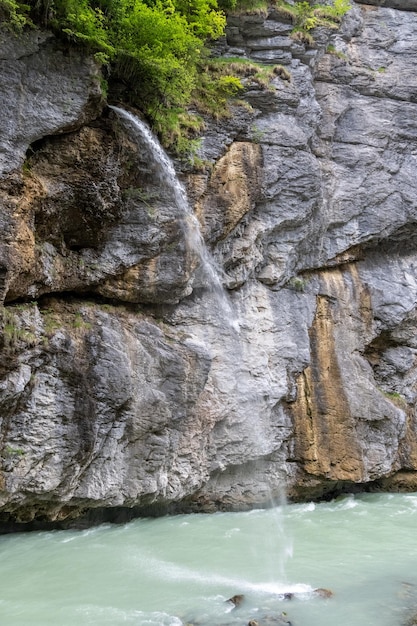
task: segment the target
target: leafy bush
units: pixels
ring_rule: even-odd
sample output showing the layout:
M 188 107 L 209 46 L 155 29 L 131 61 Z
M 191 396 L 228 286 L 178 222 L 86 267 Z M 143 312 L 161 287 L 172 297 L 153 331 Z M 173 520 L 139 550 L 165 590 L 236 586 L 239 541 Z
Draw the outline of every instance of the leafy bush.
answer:
M 24 26 L 28 25 L 30 22 L 27 15 L 30 9 L 29 6 L 15 0 L 0 0 L 0 23 L 2 23 L 8 28 L 18 31 L 22 30 Z
M 289 3 L 284 0 L 276 0 L 278 12 L 281 12 L 283 16 L 292 20 L 294 27 L 292 31 L 293 38 L 309 45 L 313 44 L 314 40 L 310 31 L 319 26 L 323 26 L 329 28 L 337 28 L 340 21 L 343 16 L 351 7 L 350 0 L 333 0 L 332 4 L 312 4 L 306 0 L 292 4 Z
M 257 14 L 266 15 L 268 10 L 268 0 L 220 0 L 220 4 L 222 8 L 227 11 L 240 14 L 242 13 L 247 14 Z
M 0 0 L 0 14 L 9 27 L 19 30 L 31 20 L 37 25 L 50 28 L 58 35 L 85 47 L 99 62 L 107 67 L 111 75 L 127 86 L 125 95 L 130 102 L 140 108 L 159 132 L 165 144 L 184 150 L 191 122 L 184 113 L 184 108 L 191 100 L 199 81 L 199 64 L 206 55 L 205 46 L 208 41 L 215 39 L 223 34 L 226 21 L 224 13 L 218 9 L 216 0 L 28 0 L 29 6 L 18 0 Z M 224 85 L 220 85 L 219 92 L 225 92 Z
M 238 94 L 242 87 L 238 73 L 221 69 L 212 61 L 208 62 L 207 43 L 223 35 L 226 19 L 223 10 L 247 10 L 248 5 L 266 7 L 266 0 L 220 0 L 220 9 L 217 0 L 27 0 L 28 4 L 20 0 L 0 0 L 0 17 L 7 26 L 19 31 L 26 25 L 34 24 L 54 30 L 56 34 L 85 47 L 110 73 L 126 89 L 122 96 L 142 110 L 160 136 L 164 144 L 182 153 L 195 149 L 196 127 L 201 128 L 201 120 L 186 113 L 186 107 L 192 103 L 201 111 L 219 116 L 227 113 L 227 101 Z M 294 34 L 306 41 L 310 41 L 309 31 L 319 24 L 334 25 L 350 6 L 348 0 L 334 0 L 331 6 L 311 5 L 306 1 L 290 4 L 282 0 L 274 0 L 277 6 L 294 20 Z M 266 86 L 271 79 L 265 69 L 258 68 L 254 73 L 254 80 Z

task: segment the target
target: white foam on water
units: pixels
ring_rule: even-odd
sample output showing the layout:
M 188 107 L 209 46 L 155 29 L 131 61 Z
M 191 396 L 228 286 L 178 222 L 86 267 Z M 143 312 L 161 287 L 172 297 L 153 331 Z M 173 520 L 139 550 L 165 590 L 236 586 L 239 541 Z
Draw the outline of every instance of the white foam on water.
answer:
M 61 544 L 62 542 L 63 544 L 71 542 L 78 539 L 77 536 L 71 536 L 73 537 L 68 537 L 61 540 Z
M 347 510 L 352 509 L 358 507 L 359 503 L 357 500 L 355 500 L 353 496 L 348 496 L 350 497 L 345 498 L 339 503 L 337 503 L 336 508 L 336 509 L 341 510 Z
M 178 565 L 172 562 L 161 560 L 151 556 L 144 557 L 142 554 L 138 559 L 142 568 L 146 565 L 147 570 L 150 571 L 161 580 L 171 580 L 177 582 L 191 582 L 199 585 L 203 584 L 205 588 L 214 587 L 220 587 L 228 589 L 232 592 L 252 592 L 266 594 L 274 594 L 279 595 L 287 593 L 307 593 L 313 590 L 312 586 L 300 583 L 294 584 L 279 582 L 252 582 L 243 578 L 231 577 L 220 575 L 215 572 L 204 572 L 189 568 L 183 565 Z
M 302 504 L 302 509 L 301 507 L 302 512 L 313 511 L 315 510 L 316 506 L 314 502 L 310 502 L 303 505 Z
M 183 626 L 183 622 L 177 617 L 164 612 L 157 611 L 151 612 L 147 612 L 135 609 L 126 609 L 110 606 L 84 605 L 76 608 L 76 613 L 81 617 L 91 617 L 91 621 L 86 622 L 91 624 L 104 623 L 112 624 L 127 623 L 144 626 L 147 624 L 154 626 Z
M 82 531 L 61 531 L 66 536 L 61 537 L 60 533 L 53 532 L 49 533 L 53 539 L 57 539 L 61 543 L 67 543 L 71 542 L 75 540 L 79 541 L 89 537 L 95 536 L 101 533 L 106 532 L 111 528 L 111 524 L 102 524 L 102 525 L 94 527 L 89 528 Z M 67 533 L 71 533 L 69 537 Z
M 291 584 L 287 583 L 267 582 L 263 583 L 253 583 L 248 585 L 248 590 L 264 594 L 281 595 L 288 593 L 301 594 L 307 594 L 313 592 L 313 587 L 310 585 L 302 583 L 295 583 Z
M 408 503 L 412 504 L 413 507 L 417 509 L 417 495 L 415 494 L 408 494 L 404 496 L 404 500 Z

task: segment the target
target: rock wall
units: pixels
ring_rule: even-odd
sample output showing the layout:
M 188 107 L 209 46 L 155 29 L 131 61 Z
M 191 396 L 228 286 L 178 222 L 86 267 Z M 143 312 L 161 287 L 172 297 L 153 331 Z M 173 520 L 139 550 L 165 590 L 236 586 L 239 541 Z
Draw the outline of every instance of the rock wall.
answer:
M 316 30 L 314 48 L 290 38 L 291 25 L 276 11 L 230 18 L 222 53 L 286 67 L 291 77 L 279 70 L 268 88 L 246 77 L 244 98 L 252 108 L 236 106 L 232 119 L 207 122 L 200 157 L 207 167 L 199 172 L 177 167 L 228 294 L 226 298 L 202 267 L 202 255 L 188 208 L 179 203 L 174 189 L 162 179 L 151 150 L 132 126 L 101 100 L 98 68 L 76 52 L 64 50 L 51 36 L 32 32 L 18 40 L 2 35 L 0 81 L 1 224 L 0 285 L 3 300 L 0 363 L 0 520 L 4 529 L 81 520 L 122 519 L 125 515 L 174 510 L 234 509 L 268 503 L 285 489 L 292 499 L 306 499 L 363 489 L 417 489 L 416 340 L 417 106 L 416 52 L 417 14 L 406 0 L 389 0 L 376 6 L 355 3 L 338 31 Z

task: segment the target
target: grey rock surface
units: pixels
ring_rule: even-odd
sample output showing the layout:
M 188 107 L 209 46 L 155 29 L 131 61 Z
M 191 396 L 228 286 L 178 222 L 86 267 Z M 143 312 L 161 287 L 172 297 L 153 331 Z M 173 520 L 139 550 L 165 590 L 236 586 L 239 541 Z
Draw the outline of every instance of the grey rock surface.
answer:
M 355 0 L 355 2 L 362 4 L 380 7 L 388 7 L 399 10 L 404 11 L 416 11 L 415 0 Z
M 16 36 L 4 31 L 0 32 L 0 116 L 0 173 L 8 172 L 22 164 L 30 144 L 46 135 L 61 133 L 80 126 L 96 116 L 99 110 L 101 99 L 98 68 L 95 63 L 80 52 L 74 52 L 70 55 L 66 54 L 56 44 L 50 34 L 35 30 L 31 30 Z

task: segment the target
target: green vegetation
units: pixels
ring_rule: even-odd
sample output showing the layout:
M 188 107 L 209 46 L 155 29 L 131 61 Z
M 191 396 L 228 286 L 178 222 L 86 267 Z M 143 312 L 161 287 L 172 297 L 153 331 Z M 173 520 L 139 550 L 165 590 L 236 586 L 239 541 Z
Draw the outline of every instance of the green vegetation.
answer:
M 305 291 L 307 284 L 307 280 L 300 277 L 292 277 L 288 282 L 288 286 L 293 290 L 301 293 Z
M 333 0 L 333 3 L 329 5 L 319 4 L 311 4 L 307 1 L 297 2 L 293 5 L 283 0 L 277 0 L 277 9 L 283 16 L 288 18 L 292 21 L 294 26 L 291 34 L 294 39 L 299 41 L 308 45 L 312 45 L 314 41 L 310 31 L 320 26 L 328 28 L 337 28 L 343 16 L 351 7 L 350 0 Z
M 84 319 L 84 318 L 81 312 L 76 312 L 73 319 L 73 328 L 78 329 L 90 330 L 92 328 L 92 324 Z
M 221 5 L 224 10 L 235 13 L 240 14 L 257 14 L 266 15 L 267 13 L 269 3 L 272 5 L 276 3 L 272 2 L 270 3 L 266 0 L 222 0 Z
M 225 11 L 247 12 L 253 10 L 266 10 L 266 0 L 210 0 L 0 0 L 0 20 L 10 28 L 20 32 L 24 27 L 35 25 L 52 29 L 57 35 L 86 48 L 103 68 L 102 90 L 105 97 L 111 90 L 111 80 L 115 78 L 119 87 L 118 97 L 129 102 L 142 110 L 165 145 L 180 154 L 192 153 L 198 149 L 197 137 L 204 125 L 198 112 L 217 116 L 228 115 L 228 100 L 237 97 L 242 88 L 241 77 L 250 70 L 254 80 L 269 82 L 274 78 L 271 69 L 252 63 L 247 66 L 242 74 L 242 62 L 219 61 L 210 58 L 209 43 L 223 35 L 226 22 Z M 310 4 L 306 1 L 290 4 L 282 0 L 271 0 L 277 9 L 294 22 L 293 37 L 312 43 L 310 31 L 319 25 L 335 27 L 350 6 L 348 0 L 334 0 L 331 5 Z M 283 67 L 278 74 L 285 80 L 290 80 Z M 192 105 L 198 111 L 191 114 L 186 110 Z
M 24 456 L 25 452 L 22 448 L 15 448 L 11 446 L 7 445 L 3 450 L 3 455 L 7 457 L 19 457 Z
M 326 49 L 326 53 L 329 54 L 333 55 L 344 61 L 348 61 L 348 58 L 346 54 L 336 49 L 334 45 L 333 44 L 329 44 Z
M 201 65 L 208 56 L 207 44 L 223 34 L 226 21 L 223 11 L 219 9 L 216 0 L 30 0 L 25 4 L 19 0 L 0 0 L 0 15 L 8 26 L 20 31 L 26 25 L 34 24 L 52 29 L 56 34 L 84 47 L 103 67 L 104 72 L 117 79 L 118 84 L 125 87 L 121 97 L 140 108 L 148 118 L 166 146 L 170 146 L 179 153 L 186 153 L 196 149 L 195 136 L 202 128 L 202 121 L 186 112 L 186 108 L 192 101 L 194 92 L 200 87 L 204 75 Z M 224 77 L 217 86 L 220 100 L 235 91 L 234 77 L 230 77 L 230 85 Z M 107 82 L 102 80 L 102 91 L 106 96 L 108 88 Z
M 29 8 L 31 7 L 16 0 L 0 0 L 0 23 L 4 24 L 6 28 L 17 31 L 22 30 L 24 26 L 32 24 L 28 16 Z
M 390 392 L 383 390 L 383 393 L 387 399 L 394 403 L 395 405 L 404 410 L 406 410 L 408 406 L 406 401 L 405 399 L 400 393 L 396 392 Z
M 122 193 L 124 200 L 130 199 L 141 202 L 151 209 L 151 203 L 158 198 L 158 194 L 154 193 L 150 193 L 146 191 L 140 187 L 130 187 L 125 189 Z
M 215 80 L 216 79 L 224 85 L 227 85 L 232 95 L 236 95 L 242 87 L 241 78 L 250 78 L 250 80 L 265 89 L 269 88 L 270 83 L 276 76 L 280 76 L 284 80 L 290 81 L 291 76 L 288 70 L 281 65 L 267 65 L 251 61 L 242 57 L 219 57 L 210 59 L 203 65 L 203 70 L 207 73 Z
M 251 140 L 255 143 L 261 143 L 265 135 L 265 132 L 259 129 L 258 125 L 253 125 L 250 130 L 251 130 Z
M 60 320 L 57 317 L 52 309 L 42 309 L 41 314 L 42 312 L 43 324 L 43 331 L 47 339 L 51 338 L 54 334 L 61 326 Z M 47 344 L 47 343 L 44 338 L 44 343 Z
M 23 311 L 23 304 L 11 307 L 0 306 L 0 338 L 3 344 L 3 347 L 10 352 L 14 351 L 19 343 L 25 344 L 27 347 L 32 347 L 39 343 L 31 325 L 29 329 L 23 327 L 23 323 L 15 313 Z M 28 309 L 31 305 L 27 305 Z

